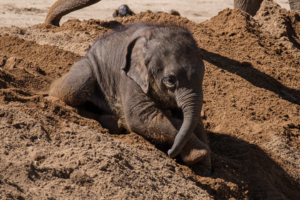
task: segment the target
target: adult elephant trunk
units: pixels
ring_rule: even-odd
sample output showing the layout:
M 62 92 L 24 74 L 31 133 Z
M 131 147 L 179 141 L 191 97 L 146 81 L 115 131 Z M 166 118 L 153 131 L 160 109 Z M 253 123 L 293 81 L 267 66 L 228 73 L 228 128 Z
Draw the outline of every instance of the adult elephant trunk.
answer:
M 179 154 L 186 143 L 190 140 L 193 133 L 200 119 L 200 114 L 202 106 L 203 98 L 202 90 L 200 91 L 195 92 L 191 90 L 185 89 L 175 93 L 178 106 L 182 109 L 183 115 L 183 122 L 181 127 L 178 133 L 175 138 L 172 148 L 168 150 L 168 155 L 172 158 Z
M 101 0 L 58 0 L 53 4 L 48 12 L 46 17 L 45 24 L 51 24 L 57 26 L 59 26 L 60 19 L 65 15 L 66 15 L 69 13 L 91 5 L 96 3 L 100 1 Z

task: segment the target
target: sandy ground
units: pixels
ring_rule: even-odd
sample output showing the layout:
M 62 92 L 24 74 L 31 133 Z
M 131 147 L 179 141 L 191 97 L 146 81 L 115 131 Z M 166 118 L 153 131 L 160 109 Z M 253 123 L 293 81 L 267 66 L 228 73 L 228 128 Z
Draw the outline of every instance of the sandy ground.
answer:
M 125 0 L 121 1 L 115 0 L 103 0 L 96 4 L 84 9 L 72 13 L 62 18 L 61 24 L 69 19 L 92 19 L 111 20 L 113 19 L 112 14 L 120 5 L 127 4 L 135 13 L 144 12 L 147 10 L 158 11 L 163 11 L 167 12 L 172 9 L 177 10 L 183 16 L 194 22 L 201 22 L 211 18 L 213 16 L 217 15 L 217 13 L 226 8 L 233 8 L 233 0 L 187 0 L 183 1 L 161 0 L 154 0 L 150 1 L 144 0 Z M 0 26 L 29 26 L 44 22 L 47 12 L 56 0 L 10 0 L 9 2 L 5 0 L 0 0 Z M 283 8 L 289 9 L 289 5 L 287 0 L 275 0 Z
M 52 3 L 41 1 L 36 4 L 32 1 L 24 1 L 24 5 L 20 5 L 22 1 L 11 1 L 10 6 L 2 7 L 1 20 L 0 34 L 0 199 L 185 199 L 244 199 L 291 200 L 300 199 L 300 28 L 300 13 L 289 11 L 269 0 L 264 2 L 258 14 L 252 17 L 238 10 L 225 9 L 231 5 L 223 1 L 213 4 L 220 6 L 204 15 L 196 18 L 203 23 L 197 23 L 186 18 L 164 14 L 145 14 L 109 21 L 112 10 L 120 4 L 113 6 L 106 16 L 81 21 L 76 19 L 70 20 L 57 27 L 42 24 L 48 8 Z M 208 137 L 214 171 L 212 177 L 202 177 L 200 162 L 186 167 L 179 158 L 169 159 L 165 151 L 134 133 L 113 134 L 97 121 L 99 113 L 90 105 L 83 107 L 71 107 L 60 101 L 49 98 L 48 91 L 50 83 L 67 72 L 75 62 L 79 60 L 98 37 L 111 32 L 113 28 L 140 21 L 183 24 L 190 30 L 198 44 L 206 68 L 203 85 L 204 99 L 202 117 Z M 100 8 L 105 1 L 89 8 L 99 13 L 96 8 Z M 140 5 L 141 10 L 152 9 L 152 5 Z M 187 18 L 190 11 L 178 3 L 178 10 L 183 13 L 179 8 L 185 8 Z M 2 16 L 14 16 L 10 22 L 2 18 Z M 165 10 L 171 9 L 167 5 L 163 5 Z M 86 10 L 81 12 L 88 14 L 93 13 Z M 156 10 L 162 10 L 162 4 Z M 112 3 L 118 1 L 106 1 Z

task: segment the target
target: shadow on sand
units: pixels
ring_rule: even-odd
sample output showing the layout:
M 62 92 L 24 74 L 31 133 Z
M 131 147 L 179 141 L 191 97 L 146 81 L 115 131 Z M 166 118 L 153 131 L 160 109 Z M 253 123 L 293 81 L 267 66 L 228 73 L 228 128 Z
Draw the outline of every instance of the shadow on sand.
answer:
M 243 78 L 252 84 L 257 87 L 263 88 L 272 92 L 279 95 L 283 99 L 296 104 L 300 105 L 300 91 L 295 89 L 288 88 L 272 77 L 260 71 L 253 67 L 251 63 L 245 62 L 240 62 L 215 53 L 213 53 L 203 49 L 201 49 L 202 54 L 202 58 L 206 61 L 214 65 L 231 73 L 236 74 Z
M 220 183 L 221 186 L 216 190 L 207 184 L 196 181 L 197 186 L 205 190 L 216 199 L 228 199 L 232 197 L 239 199 L 300 199 L 300 183 L 295 180 L 288 174 L 258 146 L 228 135 L 212 132 L 208 132 L 208 137 L 210 141 L 210 145 L 212 152 L 212 164 L 214 168 L 214 172 L 211 178 L 214 179 L 221 179 L 227 182 L 233 183 L 237 185 L 237 189 L 232 190 L 227 184 Z M 195 165 L 190 168 L 197 174 L 200 174 Z
M 228 199 L 232 197 L 239 199 L 300 199 L 300 183 L 295 180 L 266 153 L 258 146 L 225 134 L 216 133 L 207 131 L 208 138 L 210 142 L 209 145 L 212 151 L 212 165 L 214 169 L 213 174 L 211 178 L 216 180 L 209 183 L 197 180 L 193 180 L 196 184 L 199 187 L 206 191 L 216 199 Z M 80 109 L 85 110 L 78 113 L 84 117 L 91 118 L 98 118 L 99 114 L 95 113 L 94 107 L 91 103 Z M 203 170 L 202 172 L 197 163 L 189 167 L 197 175 L 202 176 Z M 168 149 L 156 144 L 155 146 L 166 153 Z M 180 164 L 183 164 L 178 155 L 177 160 Z M 215 185 L 219 184 L 218 188 L 212 187 L 211 183 Z M 118 134 L 126 135 L 126 131 Z M 102 122 L 105 127 L 107 122 Z M 114 130 L 109 130 L 112 135 Z M 234 185 L 232 189 L 229 185 Z

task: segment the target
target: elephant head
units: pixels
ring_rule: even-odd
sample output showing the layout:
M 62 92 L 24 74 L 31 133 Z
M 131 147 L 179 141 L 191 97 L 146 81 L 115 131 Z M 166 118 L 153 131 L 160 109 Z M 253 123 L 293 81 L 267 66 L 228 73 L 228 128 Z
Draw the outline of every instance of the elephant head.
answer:
M 127 49 L 124 55 L 125 59 L 122 68 L 130 78 L 134 80 L 139 85 L 143 91 L 153 99 L 170 109 L 175 108 L 181 108 L 183 115 L 183 122 L 178 133 L 175 138 L 172 147 L 168 152 L 169 157 L 173 157 L 180 153 L 181 150 L 193 134 L 195 128 L 200 119 L 200 114 L 203 100 L 202 83 L 204 72 L 204 63 L 200 57 L 199 50 L 195 41 L 190 33 L 186 29 L 176 26 L 167 28 L 163 26 L 154 28 L 148 27 L 138 29 L 131 37 L 127 45 Z

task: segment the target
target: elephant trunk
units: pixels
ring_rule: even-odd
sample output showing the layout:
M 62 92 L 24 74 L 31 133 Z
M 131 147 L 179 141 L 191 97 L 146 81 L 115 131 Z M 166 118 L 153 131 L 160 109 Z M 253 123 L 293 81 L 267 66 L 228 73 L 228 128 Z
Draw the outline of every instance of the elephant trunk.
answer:
M 100 1 L 101 0 L 67 0 L 69 1 L 63 0 L 58 0 L 53 4 L 48 12 L 45 20 L 45 24 L 51 24 L 57 26 L 59 26 L 60 19 L 65 15 L 76 10 L 87 7 Z
M 175 138 L 172 148 L 168 150 L 168 155 L 172 158 L 179 154 L 186 143 L 191 137 L 200 119 L 200 114 L 202 106 L 203 98 L 202 91 L 198 92 L 193 92 L 189 90 L 185 90 L 181 92 L 177 92 L 180 94 L 175 96 L 178 98 L 176 99 L 178 106 L 182 109 L 183 113 L 183 123 L 178 133 Z

